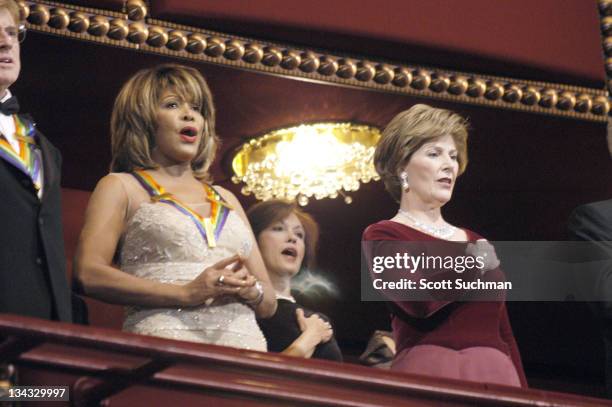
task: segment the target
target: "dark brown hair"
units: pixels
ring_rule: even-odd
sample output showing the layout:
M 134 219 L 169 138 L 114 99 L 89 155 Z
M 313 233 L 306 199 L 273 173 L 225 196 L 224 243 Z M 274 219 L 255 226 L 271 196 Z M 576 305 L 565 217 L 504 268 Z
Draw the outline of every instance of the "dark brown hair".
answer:
M 260 233 L 274 223 L 282 220 L 293 213 L 297 216 L 303 227 L 305 232 L 305 255 L 302 263 L 301 268 L 305 268 L 312 269 L 316 262 L 316 251 L 319 235 L 319 229 L 318 225 L 312 216 L 299 209 L 295 203 L 279 200 L 269 200 L 252 205 L 247 212 L 248 218 L 256 238 L 258 238 Z

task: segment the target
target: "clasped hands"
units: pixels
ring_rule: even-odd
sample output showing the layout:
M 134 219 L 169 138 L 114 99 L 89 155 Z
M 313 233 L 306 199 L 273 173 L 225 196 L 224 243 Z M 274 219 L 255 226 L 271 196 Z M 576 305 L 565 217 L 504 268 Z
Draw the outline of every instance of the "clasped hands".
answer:
M 255 286 L 257 280 L 248 270 L 244 265 L 244 260 L 238 254 L 224 259 L 207 268 L 191 282 L 181 287 L 183 291 L 183 297 L 186 306 L 197 306 L 203 304 L 210 304 L 216 298 L 223 295 L 234 295 L 247 302 L 256 299 L 259 293 Z

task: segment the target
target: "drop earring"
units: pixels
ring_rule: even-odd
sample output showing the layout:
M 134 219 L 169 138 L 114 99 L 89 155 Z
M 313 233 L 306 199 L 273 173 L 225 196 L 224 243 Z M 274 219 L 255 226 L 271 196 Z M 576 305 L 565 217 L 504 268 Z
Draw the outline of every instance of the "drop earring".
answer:
M 404 171 L 400 173 L 400 176 L 401 186 L 403 190 L 407 190 L 409 188 L 408 177 L 407 173 Z

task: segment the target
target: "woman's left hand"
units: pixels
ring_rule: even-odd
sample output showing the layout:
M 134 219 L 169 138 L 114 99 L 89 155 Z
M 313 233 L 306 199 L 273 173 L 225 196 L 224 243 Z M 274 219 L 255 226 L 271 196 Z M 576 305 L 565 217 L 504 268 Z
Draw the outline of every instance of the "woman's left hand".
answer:
M 468 243 L 466 250 L 466 254 L 475 257 L 482 257 L 484 265 L 480 271 L 482 276 L 488 271 L 490 271 L 500 266 L 500 262 L 496 254 L 494 246 L 489 243 L 486 239 L 480 239 L 473 243 Z

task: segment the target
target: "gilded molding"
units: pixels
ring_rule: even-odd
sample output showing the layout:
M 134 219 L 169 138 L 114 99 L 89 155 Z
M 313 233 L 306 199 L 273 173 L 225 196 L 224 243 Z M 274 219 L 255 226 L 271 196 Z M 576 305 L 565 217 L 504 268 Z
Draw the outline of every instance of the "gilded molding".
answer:
M 599 5 L 600 25 L 602 36 L 602 45 L 605 58 L 604 66 L 606 73 L 608 96 L 612 93 L 612 0 L 599 0 Z
M 136 49 L 151 53 L 172 56 L 283 76 L 296 77 L 321 82 L 450 101 L 592 121 L 606 121 L 611 108 L 607 90 L 553 83 L 533 81 L 444 70 L 350 57 L 231 35 L 148 18 L 146 1 L 138 0 L 126 0 L 123 13 L 88 8 L 46 1 L 20 1 L 21 10 L 27 17 L 27 26 L 30 30 L 105 44 L 117 47 Z M 612 0 L 600 0 L 602 29 L 612 32 L 612 4 Z M 612 37 L 610 37 L 610 53 L 606 65 L 609 79 L 612 71 Z
M 124 9 L 129 19 L 135 21 L 141 21 L 145 19 L 147 15 L 148 11 L 147 5 L 145 1 L 141 0 L 127 0 L 124 5 Z

